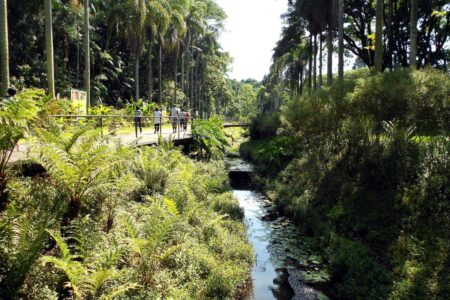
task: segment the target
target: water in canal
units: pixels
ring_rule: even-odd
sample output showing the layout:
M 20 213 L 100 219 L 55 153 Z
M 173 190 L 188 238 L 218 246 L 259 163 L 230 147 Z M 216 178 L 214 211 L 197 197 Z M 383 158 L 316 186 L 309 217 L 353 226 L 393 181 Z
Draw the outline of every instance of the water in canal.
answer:
M 272 203 L 261 194 L 239 184 L 234 184 L 234 195 L 238 200 L 245 213 L 245 221 L 249 239 L 254 248 L 256 260 L 252 275 L 252 284 L 245 299 L 267 300 L 272 299 L 282 300 L 289 299 L 327 299 L 321 292 L 312 287 L 327 280 L 327 274 L 322 270 L 320 258 L 311 249 L 311 239 L 301 234 L 297 226 L 288 219 L 280 215 Z M 240 160 L 227 161 L 230 172 L 251 172 L 251 166 Z

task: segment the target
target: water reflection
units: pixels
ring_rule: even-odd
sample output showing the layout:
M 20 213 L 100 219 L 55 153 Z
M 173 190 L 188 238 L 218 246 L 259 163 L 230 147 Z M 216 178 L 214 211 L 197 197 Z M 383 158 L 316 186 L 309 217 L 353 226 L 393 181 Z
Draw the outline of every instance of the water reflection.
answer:
M 320 292 L 319 292 L 308 286 L 303 282 L 301 272 L 302 265 L 301 262 L 303 257 L 311 255 L 302 249 L 304 243 L 303 238 L 298 232 L 297 227 L 287 219 L 278 215 L 271 202 L 262 195 L 258 193 L 248 190 L 235 190 L 234 195 L 239 201 L 241 206 L 245 212 L 245 219 L 248 230 L 249 239 L 253 245 L 256 257 L 256 261 L 252 274 L 252 285 L 246 299 L 266 300 L 267 299 L 287 300 L 296 299 L 319 299 Z

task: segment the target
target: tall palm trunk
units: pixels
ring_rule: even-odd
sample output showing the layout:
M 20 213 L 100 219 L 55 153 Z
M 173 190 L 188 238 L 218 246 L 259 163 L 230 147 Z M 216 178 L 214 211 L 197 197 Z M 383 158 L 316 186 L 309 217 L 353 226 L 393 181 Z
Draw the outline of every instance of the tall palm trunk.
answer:
M 387 41 L 387 48 L 386 50 L 388 54 L 387 66 L 388 65 L 390 70 L 393 70 L 394 64 L 393 56 L 394 48 L 395 43 L 393 35 L 393 12 L 394 14 L 393 7 L 393 2 L 392 0 L 388 0 L 388 7 L 387 12 L 388 10 L 386 26 L 388 43 Z
M 195 65 L 194 65 L 190 67 L 191 76 L 190 83 L 189 91 L 190 93 L 190 108 L 193 108 L 194 106 L 194 77 Z M 195 62 L 193 56 L 192 57 L 192 63 L 195 64 Z
M 376 72 L 382 72 L 383 64 L 383 54 L 384 50 L 383 41 L 383 22 L 384 4 L 384 0 L 377 0 L 376 3 L 376 17 L 375 50 L 375 58 L 374 67 Z
M 178 77 L 178 60 L 180 44 L 178 40 L 175 51 L 174 66 L 174 104 L 178 103 L 177 102 L 177 95 Z
M 181 67 L 180 65 L 181 69 L 180 86 L 181 91 L 184 93 L 185 91 L 185 63 L 184 56 L 185 54 L 183 45 L 181 45 L 181 63 L 180 61 Z
M 304 70 L 303 66 L 300 66 L 300 81 L 299 94 L 302 95 L 303 93 L 304 77 Z
M 135 58 L 135 99 L 136 103 L 139 99 L 140 97 L 140 87 L 139 83 L 140 77 L 139 79 L 140 63 L 140 54 L 138 49 L 136 49 Z
M 55 97 L 55 89 L 54 66 L 54 52 L 53 41 L 52 18 L 52 0 L 45 0 L 45 11 L 46 15 L 45 24 L 45 34 L 46 46 L 47 68 L 48 92 L 51 98 Z
M 77 33 L 77 49 L 76 68 L 76 87 L 79 88 L 80 74 L 80 59 L 81 55 L 80 39 L 80 29 L 78 23 L 78 14 L 76 18 L 77 25 L 76 23 Z
M 311 93 L 312 89 L 312 79 L 313 59 L 313 38 L 311 33 L 310 32 L 309 43 L 309 62 L 308 79 L 308 83 L 309 93 Z
M 417 68 L 417 34 L 418 36 L 417 29 L 417 22 L 418 4 L 418 0 L 411 0 L 411 6 L 410 27 L 410 67 L 413 68 Z
M 10 84 L 9 65 L 9 59 L 8 36 L 7 11 L 7 0 L 0 0 L 0 46 L 1 78 L 2 81 L 0 93 L 1 91 L 0 97 L 5 95 Z
M 328 24 L 327 44 L 327 82 L 328 86 L 331 86 L 333 81 L 333 32 L 332 28 L 330 24 Z
M 344 76 L 344 25 L 344 5 L 343 0 L 338 0 L 338 53 L 338 76 L 341 80 Z
M 152 51 L 153 42 L 152 44 L 152 39 L 150 36 L 149 40 L 148 51 L 148 96 L 149 102 L 154 102 L 152 101 L 153 97 L 152 98 L 153 91 L 153 69 L 152 64 L 153 60 Z
M 319 87 L 320 89 L 323 85 L 323 73 L 322 68 L 323 70 L 323 40 L 322 31 L 319 36 L 319 40 L 320 44 L 319 49 Z
M 84 30 L 85 64 L 85 83 L 86 95 L 87 107 L 89 108 L 91 104 L 91 73 L 90 66 L 91 68 L 90 57 L 90 34 L 89 29 L 90 7 L 89 0 L 85 0 L 84 5 Z
M 162 40 L 160 40 L 159 45 L 159 50 L 158 69 L 158 82 L 159 86 L 158 90 L 159 96 L 159 103 L 161 106 L 162 102 Z
M 314 78 L 313 83 L 313 87 L 315 91 L 317 88 L 317 47 L 317 34 L 314 34 L 314 38 L 313 55 L 313 76 Z

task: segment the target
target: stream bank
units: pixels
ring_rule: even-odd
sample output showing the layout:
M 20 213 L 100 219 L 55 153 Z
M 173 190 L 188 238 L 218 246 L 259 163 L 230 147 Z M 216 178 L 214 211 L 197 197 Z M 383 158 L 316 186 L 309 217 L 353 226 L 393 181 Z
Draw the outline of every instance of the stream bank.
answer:
M 329 281 L 327 272 L 323 268 L 321 259 L 314 251 L 312 245 L 312 239 L 302 234 L 300 228 L 290 220 L 280 214 L 273 203 L 263 195 L 252 188 L 251 181 L 252 165 L 238 158 L 227 158 L 226 163 L 229 172 L 230 182 L 233 188 L 233 194 L 239 201 L 240 205 L 244 212 L 248 238 L 254 249 L 256 260 L 252 273 L 251 284 L 244 299 L 248 300 L 253 299 L 273 299 L 280 300 L 303 299 L 309 300 L 328 299 L 319 289 Z

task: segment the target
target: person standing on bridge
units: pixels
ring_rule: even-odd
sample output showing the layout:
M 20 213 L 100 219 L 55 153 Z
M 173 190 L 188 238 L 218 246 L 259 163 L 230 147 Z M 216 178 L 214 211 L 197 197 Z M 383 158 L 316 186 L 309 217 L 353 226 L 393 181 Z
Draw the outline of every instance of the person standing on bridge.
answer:
M 160 130 L 162 121 L 162 115 L 163 117 L 161 110 L 160 112 L 158 108 L 156 108 L 154 112 L 154 126 L 155 132 L 153 133 L 157 134 Z
M 135 132 L 137 138 L 138 136 L 138 127 L 142 135 L 142 121 L 143 113 L 139 106 L 137 107 L 135 111 L 135 115 L 134 119 L 135 123 Z
M 185 109 L 181 109 L 180 116 L 180 130 L 183 130 L 185 132 L 187 128 L 187 122 L 186 124 L 187 119 L 186 117 L 186 113 Z
M 171 109 L 171 120 L 173 129 L 173 133 L 176 133 L 177 131 L 178 123 L 180 115 L 180 111 L 179 110 L 176 106 L 175 103 Z

